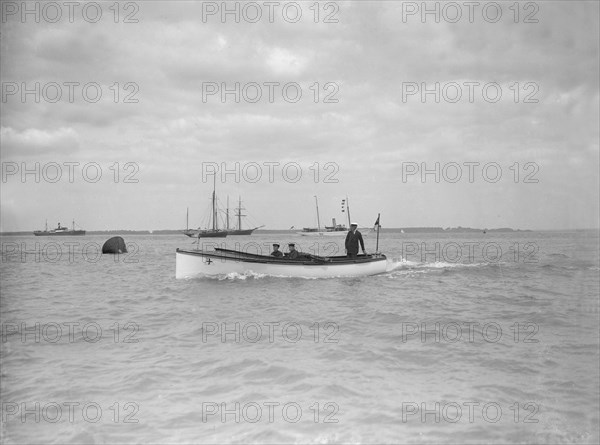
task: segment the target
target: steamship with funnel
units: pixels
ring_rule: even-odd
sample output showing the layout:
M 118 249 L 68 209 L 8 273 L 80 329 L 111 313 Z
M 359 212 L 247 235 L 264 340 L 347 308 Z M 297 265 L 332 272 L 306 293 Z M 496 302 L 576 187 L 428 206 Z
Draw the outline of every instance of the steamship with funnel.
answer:
M 303 236 L 345 236 L 349 230 L 350 222 L 350 209 L 348 197 L 347 197 L 341 201 L 342 213 L 346 213 L 348 220 L 348 228 L 343 224 L 337 224 L 335 218 L 332 218 L 332 226 L 324 226 L 324 231 L 321 225 L 319 213 L 318 198 L 314 196 L 315 200 L 317 221 L 318 227 L 304 227 L 301 232 L 296 233 Z M 364 237 L 367 234 L 363 234 Z
M 72 230 L 65 226 L 61 226 L 60 222 L 58 223 L 58 227 L 54 229 L 48 230 L 48 225 L 46 219 L 45 230 L 43 231 L 39 230 L 32 232 L 36 236 L 81 236 L 86 234 L 86 231 L 81 229 L 77 230 L 75 228 L 75 220 L 72 221 Z

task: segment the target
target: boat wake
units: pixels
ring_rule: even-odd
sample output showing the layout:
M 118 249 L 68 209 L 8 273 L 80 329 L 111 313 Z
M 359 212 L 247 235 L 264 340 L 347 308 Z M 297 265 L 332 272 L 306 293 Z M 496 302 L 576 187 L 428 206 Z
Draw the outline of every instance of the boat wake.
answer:
M 228 280 L 234 281 L 237 280 L 247 280 L 248 278 L 259 279 L 267 277 L 268 275 L 260 273 L 256 273 L 251 271 L 248 271 L 242 274 L 236 272 L 232 272 L 225 275 L 219 275 L 216 277 L 219 281 Z
M 416 268 L 422 263 L 407 260 L 401 257 L 397 258 L 388 259 L 386 270 L 387 273 L 392 272 L 397 270 L 410 269 Z
M 386 273 L 401 271 L 408 271 L 406 270 L 414 271 L 418 270 L 425 271 L 428 269 L 445 269 L 456 268 L 479 267 L 487 266 L 492 263 L 453 263 L 441 261 L 429 262 L 410 261 L 401 257 L 399 258 L 395 258 L 389 259 L 387 264 Z
M 252 271 L 247 271 L 243 273 L 232 272 L 232 273 L 216 275 L 204 275 L 200 274 L 194 277 L 187 277 L 186 280 L 203 280 L 207 279 L 219 281 L 244 281 L 250 279 L 287 278 L 289 279 L 312 280 L 332 279 L 343 278 L 349 278 L 344 276 L 330 277 L 320 277 L 298 276 L 294 276 L 274 274 L 257 273 Z
M 249 271 L 242 273 L 232 272 L 227 274 L 211 275 L 199 274 L 194 277 L 186 277 L 185 280 L 204 280 L 206 279 L 220 281 L 243 281 L 249 279 L 262 279 L 270 276 L 267 274 L 257 273 Z

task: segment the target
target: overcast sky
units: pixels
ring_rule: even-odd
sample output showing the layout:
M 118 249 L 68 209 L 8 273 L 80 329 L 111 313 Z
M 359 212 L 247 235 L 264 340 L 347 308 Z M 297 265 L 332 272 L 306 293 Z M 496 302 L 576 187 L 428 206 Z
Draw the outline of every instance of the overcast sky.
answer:
M 428 3 L 433 12 L 422 17 L 421 2 L 321 2 L 281 2 L 271 8 L 263 3 L 229 2 L 230 9 L 239 8 L 238 24 L 235 14 L 221 15 L 221 2 L 130 2 L 117 9 L 112 1 L 86 7 L 27 3 L 30 13 L 23 15 L 21 2 L 2 2 L 1 36 L 2 111 L 1 116 L 1 231 L 33 230 L 74 220 L 84 229 L 176 229 L 184 227 L 187 207 L 192 227 L 206 220 L 213 180 L 206 174 L 214 165 L 241 172 L 217 177 L 217 193 L 223 203 L 241 196 L 253 220 L 271 230 L 316 225 L 314 194 L 319 198 L 321 222 L 343 218 L 339 201 L 348 195 L 353 217 L 362 226 L 371 226 L 380 211 L 383 227 L 429 226 L 540 229 L 598 228 L 599 206 L 599 2 L 523 2 L 516 9 L 513 2 L 480 2 L 471 9 L 461 1 L 451 5 Z M 239 94 L 221 95 L 223 87 L 233 91 L 239 83 Z M 432 171 L 423 178 L 422 168 Z

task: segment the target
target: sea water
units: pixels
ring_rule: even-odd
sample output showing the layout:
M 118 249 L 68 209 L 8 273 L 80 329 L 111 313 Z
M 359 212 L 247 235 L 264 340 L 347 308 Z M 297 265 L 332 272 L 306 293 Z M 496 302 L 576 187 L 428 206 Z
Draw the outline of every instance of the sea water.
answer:
M 388 258 L 388 273 L 372 277 L 321 279 L 280 278 L 251 274 L 175 280 L 175 248 L 195 248 L 194 241 L 181 235 L 125 235 L 129 254 L 99 256 L 98 250 L 109 235 L 60 238 L 2 237 L 1 292 L 1 434 L 3 443 L 434 443 L 599 443 L 599 278 L 598 235 L 597 231 L 481 233 L 403 233 L 382 231 L 378 247 Z M 272 242 L 296 241 L 301 249 L 318 255 L 343 254 L 343 237 L 322 239 L 281 232 L 259 232 L 251 236 L 202 241 L 266 254 Z M 367 252 L 375 252 L 376 235 L 372 232 L 365 237 Z

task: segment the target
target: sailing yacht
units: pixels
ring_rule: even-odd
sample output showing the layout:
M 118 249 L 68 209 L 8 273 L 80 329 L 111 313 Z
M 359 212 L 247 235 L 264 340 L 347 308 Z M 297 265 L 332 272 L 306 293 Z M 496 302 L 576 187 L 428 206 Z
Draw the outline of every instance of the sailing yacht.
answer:
M 198 238 L 212 238 L 216 237 L 219 238 L 223 238 L 227 236 L 228 232 L 225 230 L 219 229 L 218 224 L 218 212 L 216 200 L 216 174 L 214 180 L 212 198 L 212 208 L 211 217 L 209 221 L 209 226 L 212 219 L 212 228 L 206 229 L 189 229 L 186 221 L 186 230 L 182 232 L 189 237 Z M 188 214 L 189 217 L 189 211 Z
M 242 217 L 247 215 L 242 214 L 242 209 L 243 211 L 241 197 L 239 197 L 238 202 L 238 207 L 235 209 L 236 211 L 235 217 L 237 218 L 237 229 L 230 229 L 229 224 L 229 204 L 227 204 L 227 224 L 226 231 L 228 235 L 250 235 L 259 228 L 264 227 L 264 225 L 252 228 L 244 229 L 242 227 Z

